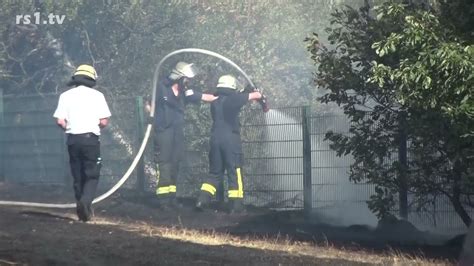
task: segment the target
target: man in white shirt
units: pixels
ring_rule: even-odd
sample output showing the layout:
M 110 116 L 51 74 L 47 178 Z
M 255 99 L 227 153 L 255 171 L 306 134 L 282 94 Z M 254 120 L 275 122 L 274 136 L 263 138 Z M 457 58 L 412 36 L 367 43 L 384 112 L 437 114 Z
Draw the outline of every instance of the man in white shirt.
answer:
M 96 191 L 100 174 L 101 163 L 99 138 L 101 128 L 105 127 L 111 114 L 103 94 L 93 88 L 96 83 L 97 75 L 95 69 L 89 65 L 80 65 L 77 69 L 68 85 L 73 87 L 60 95 L 57 108 L 53 116 L 57 119 L 57 124 L 64 130 L 67 135 L 67 142 L 71 172 L 74 179 L 73 185 L 77 204 L 77 214 L 79 219 L 85 222 L 90 220 L 93 214 L 92 209 L 92 202 L 95 196 Z

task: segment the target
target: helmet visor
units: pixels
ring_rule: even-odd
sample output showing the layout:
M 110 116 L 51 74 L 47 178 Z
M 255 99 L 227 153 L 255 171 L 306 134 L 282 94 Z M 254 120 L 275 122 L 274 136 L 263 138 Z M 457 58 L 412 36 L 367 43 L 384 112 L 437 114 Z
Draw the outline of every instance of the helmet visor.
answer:
M 187 64 L 180 71 L 182 75 L 188 78 L 192 78 L 197 75 L 198 71 L 197 67 L 192 64 Z

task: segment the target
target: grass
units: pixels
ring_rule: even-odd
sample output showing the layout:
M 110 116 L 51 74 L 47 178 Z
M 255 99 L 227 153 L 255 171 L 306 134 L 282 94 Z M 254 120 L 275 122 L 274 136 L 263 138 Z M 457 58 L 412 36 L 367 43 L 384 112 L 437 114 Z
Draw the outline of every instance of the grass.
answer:
M 243 236 L 239 236 L 207 230 L 197 230 L 178 227 L 155 226 L 144 222 L 138 223 L 128 223 L 106 219 L 102 219 L 92 222 L 95 224 L 112 225 L 118 227 L 117 229 L 133 232 L 145 237 L 170 239 L 202 245 L 214 246 L 227 245 L 237 247 L 242 247 L 265 251 L 272 251 L 285 252 L 294 256 L 308 256 L 321 259 L 343 259 L 358 262 L 382 265 L 455 265 L 455 262 L 447 260 L 437 260 L 425 258 L 422 256 L 410 256 L 401 253 L 396 250 L 391 250 L 383 254 L 367 251 L 362 249 L 358 250 L 349 250 L 333 246 L 328 241 L 322 244 L 294 241 L 287 236 L 281 235 L 263 237 Z

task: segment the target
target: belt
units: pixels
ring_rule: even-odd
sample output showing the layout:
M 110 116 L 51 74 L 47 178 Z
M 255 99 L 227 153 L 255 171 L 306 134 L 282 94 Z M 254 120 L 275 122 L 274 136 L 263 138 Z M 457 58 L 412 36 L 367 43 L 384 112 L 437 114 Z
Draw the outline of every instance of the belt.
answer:
M 99 137 L 93 133 L 88 133 L 76 134 L 72 134 L 70 133 L 66 135 L 70 136 L 74 136 L 87 138 L 94 137 Z

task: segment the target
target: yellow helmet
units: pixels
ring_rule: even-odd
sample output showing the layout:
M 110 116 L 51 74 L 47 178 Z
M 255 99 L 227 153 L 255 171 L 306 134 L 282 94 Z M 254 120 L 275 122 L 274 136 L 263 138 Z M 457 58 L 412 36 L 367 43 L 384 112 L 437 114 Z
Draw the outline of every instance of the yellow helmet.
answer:
M 236 90 L 237 88 L 237 81 L 235 77 L 231 75 L 224 75 L 219 78 L 217 86 L 218 88 L 221 87 L 228 88 Z
M 98 76 L 96 71 L 93 66 L 83 64 L 78 67 L 74 73 L 73 77 L 74 76 L 79 75 L 83 75 L 88 77 L 92 79 L 92 80 L 96 80 Z

